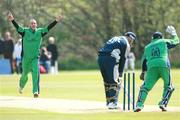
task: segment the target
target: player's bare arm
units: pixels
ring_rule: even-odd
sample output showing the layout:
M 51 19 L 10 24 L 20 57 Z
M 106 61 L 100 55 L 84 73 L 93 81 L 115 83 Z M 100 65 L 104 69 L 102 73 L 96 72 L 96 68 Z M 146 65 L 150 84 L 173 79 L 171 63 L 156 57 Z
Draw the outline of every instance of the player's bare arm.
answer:
M 56 21 L 59 22 L 61 22 L 63 18 L 62 15 L 60 15 L 56 17 Z
M 14 17 L 10 11 L 8 11 L 8 19 L 11 23 L 14 19 Z

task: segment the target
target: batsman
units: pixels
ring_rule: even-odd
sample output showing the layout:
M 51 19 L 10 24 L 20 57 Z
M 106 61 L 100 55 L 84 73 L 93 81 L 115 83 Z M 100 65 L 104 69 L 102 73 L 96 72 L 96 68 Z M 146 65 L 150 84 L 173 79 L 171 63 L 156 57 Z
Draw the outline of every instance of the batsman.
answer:
M 164 87 L 162 97 L 162 99 L 159 103 L 159 108 L 163 111 L 167 111 L 167 105 L 174 90 L 172 83 L 170 71 L 170 62 L 168 56 L 168 50 L 172 48 L 173 48 L 179 44 L 179 39 L 176 32 L 175 28 L 172 26 L 168 26 L 166 30 L 166 32 L 170 34 L 172 38 L 170 39 L 164 39 L 162 33 L 160 32 L 155 32 L 152 37 L 152 41 L 145 47 L 142 65 L 142 72 L 140 76 L 140 79 L 144 80 L 144 82 L 140 89 L 138 97 L 138 102 L 137 100 L 136 108 L 134 111 L 134 112 L 138 112 L 142 110 L 144 106 L 144 103 L 149 91 L 150 91 L 158 80 L 160 78 L 162 78 Z
M 32 19 L 31 18 L 29 27 L 23 27 L 19 25 L 18 24 L 15 20 L 14 17 L 10 11 L 8 14 L 8 20 L 13 24 L 17 31 L 22 37 L 22 75 L 19 82 L 19 93 L 23 94 L 22 93 L 22 91 L 26 84 L 28 79 L 28 73 L 31 72 L 32 74 L 33 87 L 32 91 L 33 91 L 34 98 L 36 98 L 38 97 L 40 92 L 39 83 L 39 63 L 40 46 L 42 41 L 42 37 L 46 35 L 50 29 L 54 27 L 56 24 L 62 20 L 62 16 L 57 16 L 55 20 L 46 27 L 42 28 L 37 28 L 37 23 L 35 19 Z
M 136 40 L 136 36 L 135 33 L 131 32 L 127 32 L 123 35 L 125 36 L 116 36 L 107 41 L 103 47 L 99 49 L 98 60 L 99 67 L 102 75 L 104 84 L 106 99 L 106 104 L 109 110 L 110 109 L 117 109 L 118 107 L 118 99 L 119 93 L 121 86 L 122 78 L 124 67 L 125 62 L 128 54 L 131 48 L 134 44 Z

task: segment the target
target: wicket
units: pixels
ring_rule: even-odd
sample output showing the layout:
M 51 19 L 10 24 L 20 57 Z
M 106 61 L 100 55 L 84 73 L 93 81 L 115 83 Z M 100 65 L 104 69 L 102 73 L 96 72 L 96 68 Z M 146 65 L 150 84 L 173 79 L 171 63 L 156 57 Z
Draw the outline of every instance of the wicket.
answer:
M 126 95 L 128 99 L 128 110 L 130 110 L 131 105 L 130 105 L 132 102 L 132 107 L 134 111 L 135 105 L 135 74 L 133 71 L 132 73 L 128 72 L 126 73 L 124 73 L 124 82 L 123 86 L 124 84 L 123 89 L 123 111 L 127 110 L 126 109 Z M 131 82 L 132 84 L 132 96 L 131 93 Z M 127 90 L 126 87 L 126 80 L 127 82 Z

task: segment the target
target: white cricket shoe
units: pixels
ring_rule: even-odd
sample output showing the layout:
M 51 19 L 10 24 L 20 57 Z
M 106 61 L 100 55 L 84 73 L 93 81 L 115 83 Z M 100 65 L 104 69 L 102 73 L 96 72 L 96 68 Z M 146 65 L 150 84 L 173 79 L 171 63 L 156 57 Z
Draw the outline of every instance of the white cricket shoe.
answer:
M 161 112 L 166 112 L 167 110 L 165 106 L 166 105 L 159 105 L 159 108 L 163 111 Z
M 134 109 L 134 112 L 140 112 L 143 108 L 138 106 Z
M 38 98 L 39 96 L 38 92 L 35 92 L 34 94 L 34 98 Z
M 20 86 L 19 88 L 19 93 L 22 94 L 23 92 L 23 90 Z
M 117 103 L 111 102 L 107 105 L 108 109 L 118 109 L 118 107 Z

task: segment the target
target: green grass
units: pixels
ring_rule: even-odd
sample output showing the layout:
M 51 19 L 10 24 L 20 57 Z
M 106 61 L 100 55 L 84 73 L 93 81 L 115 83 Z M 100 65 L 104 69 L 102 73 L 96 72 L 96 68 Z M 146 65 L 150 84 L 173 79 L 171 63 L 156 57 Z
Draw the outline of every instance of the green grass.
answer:
M 62 71 L 57 75 L 41 75 L 41 98 L 48 98 L 71 99 L 86 100 L 105 101 L 104 88 L 101 75 L 99 71 Z M 7 120 L 15 119 L 32 120 L 41 119 L 45 120 L 49 119 L 72 120 L 82 120 L 80 119 L 87 120 L 94 119 L 103 120 L 107 119 L 108 120 L 114 120 L 119 119 L 126 120 L 135 119 L 142 120 L 146 119 L 147 120 L 159 118 L 162 120 L 178 119 L 176 118 L 180 116 L 180 113 L 163 113 L 157 112 L 143 113 L 126 113 L 122 112 L 116 113 L 108 112 L 110 113 L 102 113 L 80 114 L 61 114 L 48 112 L 44 111 L 30 110 L 25 109 L 5 108 L 1 108 L 0 113 L 0 119 Z M 19 75 L 13 74 L 15 75 L 0 75 L 0 96 L 19 96 L 32 97 L 31 75 L 29 73 L 29 80 L 23 92 L 23 95 L 19 95 L 17 91 L 18 87 Z M 179 72 L 180 74 L 180 69 L 172 69 L 172 75 L 173 83 L 176 89 L 169 103 L 170 106 L 180 106 L 180 77 Z M 162 80 L 159 80 L 152 90 L 149 94 L 145 103 L 145 105 L 149 104 L 150 105 L 157 105 L 161 98 L 163 88 L 162 84 Z M 136 99 L 139 89 L 142 82 L 139 78 L 139 70 L 136 73 Z M 119 101 L 122 102 L 122 91 L 120 91 L 120 96 Z
M 179 117 L 180 119 L 180 114 L 176 112 L 165 113 L 159 112 L 151 112 L 147 113 L 143 112 L 139 113 L 127 112 L 111 113 L 104 113 L 78 114 L 61 114 L 48 112 L 33 110 L 21 109 L 7 108 L 3 108 L 2 110 L 1 108 L 0 118 L 3 118 L 3 120 L 159 120 L 157 119 L 164 120 L 178 120 Z

